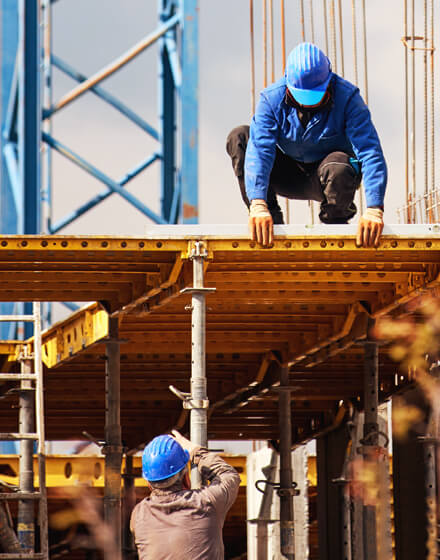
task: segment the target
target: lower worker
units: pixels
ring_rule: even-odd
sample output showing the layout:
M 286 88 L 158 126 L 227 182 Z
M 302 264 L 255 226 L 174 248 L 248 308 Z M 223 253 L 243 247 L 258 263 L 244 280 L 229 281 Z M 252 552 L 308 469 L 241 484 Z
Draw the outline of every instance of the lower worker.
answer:
M 251 238 L 266 246 L 273 242 L 273 224 L 283 224 L 283 215 L 277 199 L 277 195 L 296 200 L 313 200 L 320 203 L 320 221 L 327 224 L 344 224 L 354 217 L 357 211 L 354 201 L 355 194 L 363 178 L 367 209 L 360 219 L 357 234 L 357 244 L 365 247 L 378 246 L 383 227 L 384 196 L 387 182 L 387 169 L 379 139 L 367 107 L 361 97 L 357 87 L 332 72 L 329 59 L 316 45 L 301 42 L 289 55 L 284 77 L 261 92 L 260 100 L 250 126 L 241 126 L 232 130 L 227 139 L 227 148 L 243 199 L 249 210 L 249 226 Z
M 136 505 L 131 515 L 130 528 L 134 536 L 140 560 L 224 560 L 224 549 L 222 532 L 225 516 L 237 497 L 240 480 L 239 474 L 218 455 L 192 443 L 176 431 L 172 431 L 173 436 L 163 435 L 154 438 L 144 449 L 142 460 L 142 473 L 151 489 L 151 494 Z M 196 465 L 204 481 L 209 481 L 209 485 L 195 490 L 190 489 L 188 466 L 189 461 Z

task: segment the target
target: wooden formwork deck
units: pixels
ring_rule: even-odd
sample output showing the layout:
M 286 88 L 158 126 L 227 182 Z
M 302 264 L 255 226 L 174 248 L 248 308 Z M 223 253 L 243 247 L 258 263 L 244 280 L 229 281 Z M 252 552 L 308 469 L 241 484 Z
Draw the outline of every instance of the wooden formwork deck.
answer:
M 184 429 L 187 418 L 179 400 L 168 390 L 170 383 L 183 391 L 189 390 L 191 352 L 190 295 L 180 291 L 192 285 L 192 264 L 189 257 L 195 241 L 202 241 L 207 252 L 205 284 L 217 290 L 207 297 L 207 331 L 206 336 L 208 391 L 210 400 L 209 435 L 210 439 L 277 439 L 277 361 L 289 361 L 293 400 L 292 406 L 294 441 L 305 439 L 334 423 L 340 401 L 362 399 L 362 346 L 358 344 L 366 336 L 369 319 L 391 312 L 400 313 L 405 304 L 421 294 L 438 290 L 440 267 L 440 230 L 439 226 L 397 226 L 386 229 L 379 249 L 356 248 L 354 226 L 277 226 L 275 242 L 272 248 L 262 248 L 247 239 L 245 228 L 234 226 L 165 226 L 153 228 L 144 237 L 0 236 L 0 301 L 62 301 L 93 302 L 43 333 L 43 357 L 45 364 L 47 439 L 80 438 L 83 430 L 102 438 L 104 422 L 104 351 L 108 314 L 119 317 L 121 344 L 121 418 L 124 442 L 131 448 L 176 425 Z M 401 383 L 396 367 L 382 348 L 380 355 L 381 398 L 391 394 Z M 15 341 L 0 343 L 2 371 L 17 369 Z M 5 431 L 12 428 L 14 395 L 0 403 L 0 419 Z M 4 395 L 10 387 L 6 381 L 0 388 Z

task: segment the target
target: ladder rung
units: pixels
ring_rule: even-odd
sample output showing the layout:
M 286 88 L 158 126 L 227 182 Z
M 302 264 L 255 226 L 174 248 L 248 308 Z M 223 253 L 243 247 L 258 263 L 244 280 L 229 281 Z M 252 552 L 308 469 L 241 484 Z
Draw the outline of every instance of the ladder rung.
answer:
M 0 553 L 0 559 L 4 559 L 17 560 L 23 559 L 23 560 L 27 559 L 31 560 L 32 559 L 43 559 L 45 558 L 44 554 L 40 553 L 28 553 L 30 554 L 22 553 Z
M 39 438 L 38 434 L 34 433 L 26 433 L 22 434 L 16 433 L 0 433 L 0 441 L 18 440 L 24 440 L 28 439 L 33 440 L 38 440 Z
M 21 500 L 38 500 L 42 497 L 40 492 L 12 492 L 10 493 L 0 493 L 0 500 L 14 500 L 12 501 Z
M 10 373 L 0 373 L 0 381 L 3 380 L 3 381 L 10 380 L 15 380 L 19 381 L 22 380 L 36 380 L 38 376 L 34 373 L 16 373 L 18 374 Z
M 34 315 L 0 315 L 0 322 L 33 322 L 35 319 Z

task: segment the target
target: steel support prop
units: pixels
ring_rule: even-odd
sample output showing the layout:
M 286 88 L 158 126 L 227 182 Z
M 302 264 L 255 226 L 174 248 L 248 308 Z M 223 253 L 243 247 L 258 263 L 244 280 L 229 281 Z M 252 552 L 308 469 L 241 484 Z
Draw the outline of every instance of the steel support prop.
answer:
M 121 482 L 122 448 L 120 414 L 120 343 L 118 339 L 119 330 L 118 325 L 118 319 L 109 317 L 109 327 L 108 331 L 109 337 L 106 343 L 106 403 L 105 426 L 105 438 L 106 444 L 103 450 L 105 454 L 105 478 L 104 501 L 104 519 L 111 528 L 115 541 L 115 548 L 117 556 L 111 554 L 104 560 L 120 560 L 121 542 Z
M 20 500 L 18 506 L 17 533 L 19 541 L 24 553 L 33 553 L 35 542 L 34 500 Z M 19 434 L 26 434 L 34 432 L 34 391 L 32 387 L 32 381 L 28 380 L 22 380 L 20 388 L 19 405 Z M 20 491 L 30 493 L 34 492 L 33 451 L 34 441 L 29 439 L 20 440 L 19 475 L 19 481 Z M 21 372 L 25 374 L 32 373 L 32 360 L 28 359 L 23 359 L 21 363 Z
M 369 478 L 373 481 L 368 492 L 370 494 L 363 506 L 364 558 L 370 560 L 385 560 L 391 557 L 392 553 L 389 504 L 390 500 L 389 489 L 389 458 L 386 449 L 379 445 L 379 438 L 383 437 L 388 445 L 388 435 L 379 430 L 379 421 L 378 410 L 379 402 L 378 343 L 368 340 L 364 344 L 364 404 L 365 414 L 362 444 L 362 451 L 364 458 L 364 468 Z
M 203 447 L 207 447 L 207 411 L 209 404 L 207 393 L 206 366 L 206 306 L 205 299 L 207 290 L 204 286 L 204 264 L 207 254 L 202 242 L 196 242 L 191 257 L 193 264 L 193 276 L 192 301 L 192 352 L 190 418 L 190 437 L 193 442 Z M 201 485 L 201 478 L 198 470 L 194 469 L 191 476 L 191 486 L 198 489 Z
M 280 369 L 280 381 L 278 402 L 279 408 L 279 419 L 280 441 L 279 449 L 280 455 L 280 487 L 279 491 L 280 501 L 280 547 L 282 556 L 289 560 L 294 560 L 295 545 L 294 542 L 294 521 L 293 498 L 294 491 L 292 487 L 292 460 L 291 456 L 292 450 L 291 403 L 291 392 L 289 386 L 289 369 L 287 365 L 283 365 Z
M 378 445 L 378 378 L 378 346 L 376 342 L 367 341 L 364 345 L 364 404 L 365 412 L 363 436 L 364 450 L 364 457 L 368 460 L 373 455 L 370 455 Z M 377 560 L 377 530 L 376 505 L 364 504 L 363 521 L 364 543 L 364 557 L 370 560 Z
M 130 516 L 133 509 L 136 504 L 135 481 L 135 475 L 133 469 L 133 454 L 125 454 L 125 468 L 123 476 L 124 484 L 123 518 L 123 523 L 122 544 L 124 557 L 134 553 L 135 552 L 133 540 L 130 529 Z
M 438 527 L 437 512 L 438 508 L 437 501 L 436 451 L 437 443 L 436 439 L 430 436 L 421 439 L 424 445 L 425 481 L 426 517 L 426 522 L 427 540 L 426 545 L 427 553 L 426 560 L 438 560 Z

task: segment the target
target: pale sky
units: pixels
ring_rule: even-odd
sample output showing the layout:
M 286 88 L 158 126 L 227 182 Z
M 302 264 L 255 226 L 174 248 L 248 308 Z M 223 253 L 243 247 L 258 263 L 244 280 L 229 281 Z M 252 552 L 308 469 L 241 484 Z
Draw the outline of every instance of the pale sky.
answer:
M 239 124 L 248 122 L 250 117 L 249 0 L 200 0 L 200 223 L 240 223 L 247 219 L 224 146 L 229 130 Z M 389 169 L 389 184 L 386 199 L 386 217 L 389 223 L 397 223 L 395 208 L 402 203 L 404 194 L 403 125 L 404 106 L 403 73 L 403 0 L 367 0 L 369 84 L 369 105 L 382 142 Z M 119 55 L 156 27 L 157 0 L 65 0 L 54 5 L 54 52 L 88 76 Z M 54 118 L 54 136 L 62 141 L 114 178 L 118 178 L 156 148 L 155 142 L 92 94 L 88 94 Z M 152 48 L 103 84 L 157 127 L 157 48 Z M 149 221 L 115 194 L 102 205 L 66 229 L 64 233 L 143 235 Z M 55 155 L 54 192 L 54 220 L 104 188 L 99 183 L 60 157 Z M 159 164 L 155 165 L 133 182 L 130 190 L 157 211 L 159 202 Z M 286 2 L 287 51 L 300 41 L 299 2 Z M 351 47 L 351 2 L 344 0 L 344 33 L 346 77 L 353 81 Z M 261 2 L 256 1 L 257 90 L 261 89 Z M 279 19 L 279 2 L 275 1 L 276 80 L 281 74 Z M 315 41 L 324 49 L 321 15 L 322 1 L 315 0 Z M 55 70 L 55 100 L 74 84 Z M 292 220 L 297 223 L 307 223 L 309 216 L 304 203 L 293 203 Z M 423 34 L 423 22 L 419 14 L 416 33 Z M 420 76 L 417 93 L 422 94 L 422 80 Z M 421 152 L 417 157 L 422 165 Z
M 200 223 L 238 223 L 247 219 L 224 147 L 225 139 L 230 129 L 250 119 L 250 102 L 249 4 L 247 0 L 224 0 L 220 2 L 200 0 Z M 403 48 L 400 39 L 403 34 L 403 1 L 393 0 L 385 4 L 377 0 L 367 1 L 369 81 L 369 105 L 388 161 L 390 178 L 386 202 L 388 222 L 396 222 L 395 208 L 402 203 L 404 190 L 403 147 Z M 156 26 L 156 2 L 152 0 L 74 0 L 54 4 L 54 52 L 86 74 L 92 73 L 124 51 Z M 155 143 L 90 93 L 55 118 L 55 135 L 116 179 L 155 148 Z M 153 124 L 157 124 L 156 67 L 157 50 L 153 47 L 119 73 L 105 82 L 105 86 L 135 108 Z M 145 218 L 117 196 L 113 195 L 104 205 L 66 230 L 73 233 L 115 233 L 141 235 L 145 230 Z M 62 163 L 56 157 L 54 201 L 55 217 L 103 187 L 68 163 Z M 134 182 L 130 190 L 157 210 L 159 195 L 158 163 Z M 299 2 L 287 2 L 286 13 L 287 51 L 300 41 Z M 351 2 L 345 1 L 344 32 L 346 78 L 354 79 L 351 52 Z M 261 2 L 255 1 L 256 17 L 255 28 L 257 59 L 257 91 L 262 88 L 261 69 Z M 324 49 L 321 2 L 315 0 L 315 40 Z M 281 74 L 281 64 L 278 4 L 275 0 L 276 80 Z M 293 203 L 292 220 L 302 224 L 310 219 L 304 203 Z M 60 74 L 55 72 L 55 99 L 68 88 L 70 80 L 60 79 Z M 422 20 L 419 13 L 417 32 L 422 34 Z M 422 94 L 420 78 L 417 92 Z M 422 163 L 422 153 L 417 159 Z

